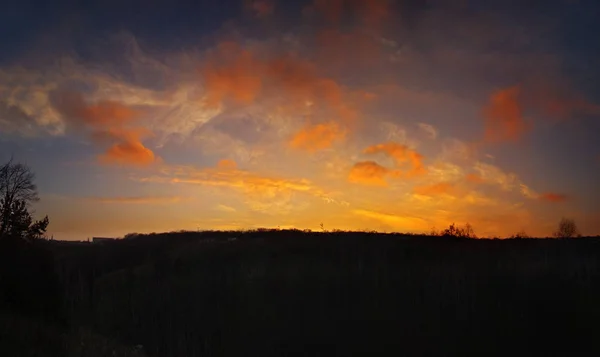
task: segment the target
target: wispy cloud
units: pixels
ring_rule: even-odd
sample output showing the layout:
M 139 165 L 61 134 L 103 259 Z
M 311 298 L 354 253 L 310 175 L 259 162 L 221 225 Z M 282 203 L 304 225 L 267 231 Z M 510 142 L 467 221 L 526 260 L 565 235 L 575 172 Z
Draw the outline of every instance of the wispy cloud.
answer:
M 93 197 L 85 198 L 89 201 L 106 204 L 170 204 L 179 203 L 185 199 L 179 196 L 116 196 L 114 197 Z
M 477 173 L 479 178 L 484 182 L 494 184 L 500 187 L 505 191 L 510 191 L 514 189 L 519 183 L 518 179 L 516 174 L 512 173 L 507 173 L 498 167 L 497 166 L 481 162 L 476 162 L 473 168 Z
M 215 207 L 216 210 L 229 213 L 234 213 L 238 211 L 233 207 L 227 205 L 221 204 L 220 204 Z
M 465 178 L 467 182 L 478 184 L 486 183 L 497 186 L 504 191 L 517 191 L 524 197 L 529 199 L 550 202 L 563 202 L 567 200 L 567 196 L 555 193 L 539 193 L 526 184 L 521 181 L 515 173 L 508 173 L 496 166 L 490 164 L 486 164 L 478 161 L 473 168 L 478 172 L 468 174 Z
M 26 136 L 53 135 L 60 135 L 64 133 L 65 127 L 60 115 L 51 105 L 48 93 L 56 85 L 49 79 L 45 79 L 51 83 L 44 83 L 40 74 L 19 68 L 5 70 L 0 67 L 0 114 L 0 132 L 5 133 L 18 134 Z
M 437 139 L 438 135 L 437 129 L 432 125 L 430 124 L 422 123 L 418 123 L 418 126 L 422 132 L 423 131 L 430 139 L 434 140 Z
M 231 160 L 221 160 L 216 166 L 202 169 L 188 166 L 166 166 L 161 169 L 161 175 L 137 179 L 143 182 L 148 182 L 197 185 L 209 187 L 219 187 L 231 189 L 244 194 L 247 199 L 247 204 L 257 210 L 265 210 L 289 201 L 297 195 L 316 198 L 323 202 L 341 205 L 348 205 L 346 201 L 336 198 L 340 194 L 333 191 L 326 191 L 308 179 L 293 179 L 259 174 L 244 170 L 238 168 L 235 162 Z

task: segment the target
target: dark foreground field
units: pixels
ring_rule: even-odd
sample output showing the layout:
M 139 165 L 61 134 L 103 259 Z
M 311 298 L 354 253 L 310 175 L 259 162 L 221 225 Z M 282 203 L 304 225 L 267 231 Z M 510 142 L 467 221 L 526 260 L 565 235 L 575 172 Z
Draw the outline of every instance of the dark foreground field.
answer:
M 291 231 L 259 232 L 238 233 L 207 232 L 136 236 L 105 244 L 42 242 L 34 246 L 2 247 L 2 310 L 0 317 L 0 356 L 186 356 L 413 356 L 598 355 L 600 351 L 600 242 L 599 238 L 484 240 L 355 233 L 307 233 Z

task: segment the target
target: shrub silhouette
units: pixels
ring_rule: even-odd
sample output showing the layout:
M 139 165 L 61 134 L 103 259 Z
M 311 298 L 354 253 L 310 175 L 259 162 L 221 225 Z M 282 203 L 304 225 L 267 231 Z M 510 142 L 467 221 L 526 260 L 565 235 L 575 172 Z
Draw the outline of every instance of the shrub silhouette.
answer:
M 509 238 L 514 239 L 520 239 L 531 238 L 531 236 L 527 234 L 524 230 L 522 230 L 510 236 Z
M 559 238 L 572 238 L 579 235 L 579 232 L 575 222 L 573 219 L 563 217 L 559 223 L 557 230 L 553 234 L 554 237 Z
M 441 232 L 442 236 L 450 237 L 463 238 L 477 238 L 477 236 L 475 235 L 473 227 L 467 222 L 463 227 L 457 227 L 453 222 L 450 226 Z

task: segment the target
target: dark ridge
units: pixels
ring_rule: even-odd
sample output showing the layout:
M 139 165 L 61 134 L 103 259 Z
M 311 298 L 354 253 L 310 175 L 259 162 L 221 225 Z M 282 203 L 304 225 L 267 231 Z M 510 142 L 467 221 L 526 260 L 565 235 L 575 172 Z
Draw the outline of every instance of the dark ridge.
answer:
M 121 356 L 404 356 L 502 356 L 515 353 L 532 355 L 559 354 L 572 355 L 599 350 L 600 288 L 600 239 L 592 237 L 572 239 L 476 239 L 367 232 L 319 232 L 259 229 L 250 231 L 175 232 L 156 234 L 131 234 L 119 239 L 101 243 L 45 241 L 33 243 L 52 256 L 60 290 L 61 310 L 68 323 L 63 325 L 50 318 L 38 323 L 20 324 L 43 331 L 30 345 L 49 351 L 48 342 L 59 340 L 63 355 L 94 356 L 115 354 Z M 16 316 L 11 321 L 32 321 Z

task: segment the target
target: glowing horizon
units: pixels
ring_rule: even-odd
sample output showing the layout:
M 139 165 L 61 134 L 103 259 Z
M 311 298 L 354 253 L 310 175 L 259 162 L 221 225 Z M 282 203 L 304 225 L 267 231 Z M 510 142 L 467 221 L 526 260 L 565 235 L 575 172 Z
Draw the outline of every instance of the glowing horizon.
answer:
M 583 22 L 578 5 L 558 0 L 547 4 L 548 18 L 508 2 L 479 7 L 449 0 L 426 6 L 417 1 L 357 0 L 288 2 L 264 0 L 225 1 L 221 12 L 211 7 L 215 17 L 200 24 L 193 20 L 204 8 L 177 10 L 159 0 L 153 9 L 126 9 L 113 20 L 104 17 L 103 30 L 95 32 L 82 21 L 62 23 L 71 35 L 58 27 L 38 28 L 21 47 L 9 42 L 0 61 L 0 161 L 13 155 L 36 172 L 41 200 L 35 207 L 37 214 L 50 216 L 49 234 L 60 240 L 175 230 L 273 228 L 325 229 L 394 231 L 422 234 L 454 224 L 470 223 L 479 237 L 505 237 L 522 230 L 533 236 L 550 236 L 562 216 L 573 218 L 584 235 L 600 235 L 600 141 L 592 134 L 600 132 L 600 95 L 589 79 L 600 79 L 600 72 L 583 65 L 600 57 L 600 48 L 572 47 L 572 16 Z M 153 24 L 162 14 L 181 14 L 180 23 Z M 95 10 L 80 9 L 79 19 L 87 19 Z M 57 4 L 57 14 L 68 11 Z

